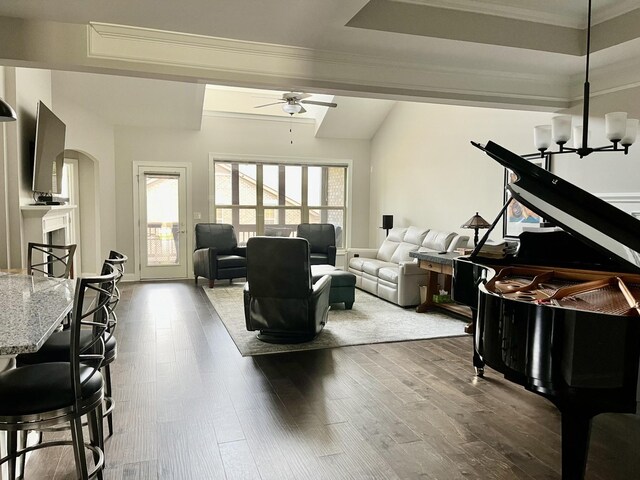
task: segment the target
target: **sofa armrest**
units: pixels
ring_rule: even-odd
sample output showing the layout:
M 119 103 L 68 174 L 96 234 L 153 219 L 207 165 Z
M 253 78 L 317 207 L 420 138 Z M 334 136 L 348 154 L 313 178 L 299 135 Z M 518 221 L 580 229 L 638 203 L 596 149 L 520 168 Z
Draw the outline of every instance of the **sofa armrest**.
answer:
M 452 252 L 456 250 L 458 248 L 467 248 L 468 246 L 469 239 L 470 237 L 466 235 L 456 235 L 452 240 L 447 250 L 448 252 Z
M 411 261 L 404 261 L 399 264 L 400 269 L 400 273 L 406 275 L 410 275 L 425 274 L 426 272 L 425 270 L 419 267 L 418 259 L 417 258 Z
M 370 248 L 351 248 L 346 250 L 345 268 L 347 271 L 349 266 L 351 258 L 357 257 L 372 258 L 376 258 L 378 249 Z
M 233 253 L 236 255 L 241 256 L 246 258 L 246 246 L 238 246 L 233 249 Z
M 330 265 L 335 266 L 336 262 L 336 258 L 337 248 L 334 246 L 328 246 L 327 255 L 327 263 Z

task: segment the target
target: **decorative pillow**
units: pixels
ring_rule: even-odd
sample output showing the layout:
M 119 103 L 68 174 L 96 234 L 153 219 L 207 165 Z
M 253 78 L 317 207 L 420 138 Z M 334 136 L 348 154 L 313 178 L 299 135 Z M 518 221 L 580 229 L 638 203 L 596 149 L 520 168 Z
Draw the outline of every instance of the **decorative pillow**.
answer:
M 456 232 L 445 232 L 433 230 L 430 230 L 427 234 L 421 246 L 438 251 L 446 251 L 454 237 L 456 236 Z
M 399 263 L 405 261 L 411 261 L 414 259 L 408 255 L 413 251 L 417 251 L 419 247 L 415 244 L 411 243 L 402 242 L 398 247 L 391 258 L 391 262 L 395 263 Z
M 409 243 L 415 244 L 416 246 L 420 246 L 424 240 L 429 230 L 428 228 L 421 228 L 413 226 L 409 226 L 405 235 L 403 241 Z
M 404 241 L 404 237 L 407 230 L 407 228 L 403 227 L 398 227 L 391 229 L 388 236 L 386 240 L 388 240 L 396 242 L 400 242 Z
M 382 244 L 379 249 L 377 253 L 377 259 L 387 262 L 390 262 L 393 255 L 397 248 L 398 248 L 399 244 L 398 242 L 391 241 L 387 239 Z

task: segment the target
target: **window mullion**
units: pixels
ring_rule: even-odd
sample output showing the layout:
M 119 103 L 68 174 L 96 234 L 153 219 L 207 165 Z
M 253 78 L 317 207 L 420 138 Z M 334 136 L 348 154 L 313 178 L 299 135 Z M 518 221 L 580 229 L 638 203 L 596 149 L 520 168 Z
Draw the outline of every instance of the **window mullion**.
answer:
M 259 163 L 256 166 L 256 231 L 257 235 L 264 235 L 264 216 L 263 193 L 263 164 Z
M 302 210 L 301 215 L 301 219 L 302 223 L 308 223 L 309 221 L 308 191 L 308 168 L 306 165 L 302 167 L 302 176 L 301 180 L 302 184 L 302 189 L 301 196 L 302 194 L 301 203 Z

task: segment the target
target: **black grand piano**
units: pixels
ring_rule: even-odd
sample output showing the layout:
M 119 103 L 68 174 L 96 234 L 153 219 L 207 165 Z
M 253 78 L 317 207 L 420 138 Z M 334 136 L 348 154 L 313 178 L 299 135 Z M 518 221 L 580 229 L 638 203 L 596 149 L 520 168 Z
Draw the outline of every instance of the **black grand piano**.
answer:
M 640 358 L 640 221 L 622 211 L 496 144 L 490 142 L 485 146 L 475 144 L 492 158 L 516 174 L 517 179 L 507 186 L 512 197 L 560 229 L 556 231 L 524 232 L 519 236 L 519 246 L 516 254 L 505 258 L 483 258 L 480 252 L 491 230 L 487 232 L 471 255 L 454 259 L 452 295 L 454 300 L 472 307 L 474 322 L 474 365 L 479 376 L 483 376 L 485 364 L 503 374 L 505 378 L 549 399 L 561 412 L 562 444 L 562 478 L 566 480 L 584 479 L 592 417 L 605 412 L 635 413 L 640 396 L 638 377 Z M 507 202 L 493 224 L 493 229 L 508 206 Z

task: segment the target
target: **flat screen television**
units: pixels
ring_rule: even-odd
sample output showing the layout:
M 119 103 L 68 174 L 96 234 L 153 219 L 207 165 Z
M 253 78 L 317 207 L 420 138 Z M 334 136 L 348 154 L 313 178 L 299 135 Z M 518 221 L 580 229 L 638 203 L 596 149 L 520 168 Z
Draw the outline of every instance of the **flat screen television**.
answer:
M 45 194 L 60 194 L 62 189 L 62 171 L 64 158 L 66 125 L 40 100 L 37 107 L 36 124 L 36 130 L 34 150 L 33 177 L 32 188 L 34 192 Z

